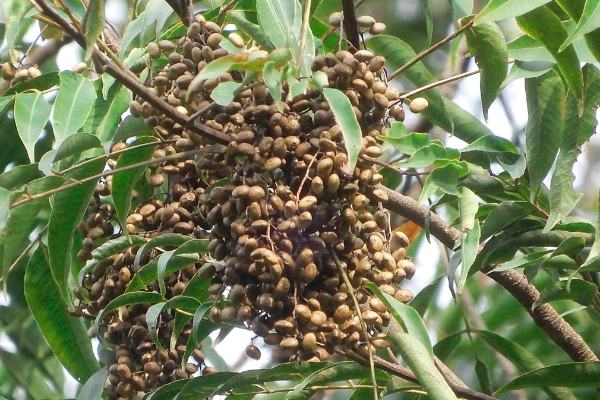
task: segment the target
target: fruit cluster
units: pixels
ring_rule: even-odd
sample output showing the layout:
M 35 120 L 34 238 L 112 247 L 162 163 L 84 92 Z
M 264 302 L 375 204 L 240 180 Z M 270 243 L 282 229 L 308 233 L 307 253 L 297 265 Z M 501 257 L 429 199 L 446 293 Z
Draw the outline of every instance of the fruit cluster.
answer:
M 211 62 L 229 54 L 221 45 L 224 37 L 219 26 L 198 15 L 178 44 L 165 40 L 147 45 L 148 57 L 167 62 L 148 82 L 148 89 L 184 115 L 192 115 L 204 125 L 230 136 L 232 141 L 223 148 L 181 126 L 138 97 L 130 106 L 132 115 L 143 118 L 162 138 L 146 179 L 148 190 L 122 227 L 131 235 L 155 236 L 171 233 L 209 239 L 207 261 L 192 264 L 164 278 L 167 299 L 182 294 L 194 279 L 210 280 L 208 292 L 214 304 L 208 315 L 213 322 L 246 327 L 270 345 L 278 346 L 290 359 L 325 360 L 339 346 L 365 354 L 388 346 L 383 332 L 391 316 L 382 302 L 362 287 L 367 282 L 374 282 L 380 290 L 405 303 L 413 298 L 412 292 L 397 286 L 415 273 L 415 266 L 406 255 L 407 236 L 391 230 L 389 214 L 381 204 L 387 200 L 386 192 L 372 188 L 384 180 L 373 162 L 382 152 L 378 138 L 386 132 L 387 118 L 404 119 L 399 92 L 385 83 L 384 58 L 364 49 L 353 53 L 344 50 L 315 57 L 311 70 L 325 73 L 329 86 L 346 94 L 363 132 L 360 156 L 354 169 L 349 168 L 344 135 L 327 101 L 316 87 L 290 99 L 284 83 L 282 99 L 274 99 L 260 77 L 237 93 L 232 102 L 224 107 L 212 101 L 211 92 L 222 82 L 245 80 L 243 71 L 229 71 L 189 88 L 196 75 Z M 199 348 L 194 352 L 195 364 L 182 359 L 192 326 L 186 326 L 179 338 L 171 339 L 175 311 L 161 313 L 158 329 L 161 346 L 176 343 L 169 352 L 161 351 L 151 339 L 146 320 L 149 304 L 136 304 L 106 314 L 100 323 L 104 340 L 116 346 L 116 361 L 110 368 L 105 391 L 110 398 L 133 398 L 171 381 L 192 375 L 205 360 Z M 85 275 L 75 294 L 79 300 L 75 314 L 94 320 L 110 301 L 124 293 L 136 273 L 133 267 L 138 248 L 132 247 L 99 263 Z M 85 221 L 79 226 L 85 238 L 78 259 L 90 261 L 92 251 L 107 237 L 120 234 L 114 220 L 114 207 L 106 200 L 113 190 L 110 176 L 98 184 Z M 230 33 L 227 41 L 248 54 L 254 51 L 236 33 Z M 126 143 L 115 143 L 108 165 L 113 168 Z M 163 159 L 167 156 L 203 148 L 194 157 Z M 141 256 L 141 265 L 149 263 L 160 254 L 156 251 Z M 247 350 L 248 357 L 260 359 L 260 351 L 252 343 Z M 150 291 L 160 291 L 156 281 L 145 288 Z M 213 373 L 212 368 L 204 366 L 203 373 Z

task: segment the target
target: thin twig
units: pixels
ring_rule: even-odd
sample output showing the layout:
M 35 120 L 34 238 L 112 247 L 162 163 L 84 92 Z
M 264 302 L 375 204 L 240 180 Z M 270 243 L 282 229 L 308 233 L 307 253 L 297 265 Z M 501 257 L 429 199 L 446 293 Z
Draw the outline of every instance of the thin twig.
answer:
M 153 164 L 181 158 L 187 158 L 198 154 L 210 152 L 217 152 L 213 149 L 209 150 L 203 148 L 201 149 L 196 149 L 174 154 L 159 158 L 157 158 L 134 164 L 114 170 L 105 171 L 105 172 L 84 178 L 76 182 L 72 183 L 41 193 L 27 196 L 25 199 L 19 200 L 11 204 L 10 209 L 14 208 L 39 198 L 43 198 L 80 185 L 84 183 L 97 180 L 101 178 L 140 167 L 144 167 Z
M 363 333 L 367 346 L 369 358 L 369 364 L 371 375 L 371 379 L 373 387 L 373 399 L 378 400 L 378 393 L 373 354 L 372 353 L 370 340 L 366 325 L 362 317 L 360 305 L 354 292 L 354 289 L 343 267 L 340 262 L 336 252 L 330 244 L 329 251 L 333 260 L 337 267 L 347 287 L 347 290 L 353 301 L 356 313 L 359 319 Z
M 306 38 L 309 26 L 310 14 L 311 4 L 311 0 L 305 0 L 304 3 L 302 22 L 300 34 L 300 39 L 297 60 L 298 74 L 301 74 L 302 64 L 304 57 L 305 48 L 306 44 Z
M 354 5 L 352 0 L 342 0 L 343 10 L 343 22 L 344 30 L 346 34 L 346 38 L 355 49 L 356 50 L 360 50 L 360 39 L 357 22 L 356 14 Z
M 473 25 L 473 21 L 469 21 L 469 22 L 459 29 L 450 35 L 446 37 L 437 43 L 429 47 L 418 54 L 411 60 L 393 72 L 386 78 L 390 81 L 401 74 L 409 68 L 414 65 L 420 61 L 425 57 L 444 45 L 451 41 Z

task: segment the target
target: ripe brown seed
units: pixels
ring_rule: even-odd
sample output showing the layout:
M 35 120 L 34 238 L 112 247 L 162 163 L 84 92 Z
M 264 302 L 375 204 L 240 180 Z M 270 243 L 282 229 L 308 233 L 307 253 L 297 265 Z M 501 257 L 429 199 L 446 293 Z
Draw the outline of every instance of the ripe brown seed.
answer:
M 255 346 L 253 345 L 249 345 L 246 349 L 246 355 L 251 358 L 255 360 L 259 360 L 261 357 L 261 353 L 259 349 Z
M 285 348 L 283 349 L 288 349 L 293 350 L 297 349 L 299 345 L 298 339 L 294 337 L 288 337 L 283 339 L 280 343 L 281 347 Z
M 310 321 L 313 325 L 320 326 L 324 324 L 327 320 L 327 315 L 322 311 L 314 311 L 311 316 Z
M 147 45 L 147 51 L 151 58 L 155 59 L 159 58 L 161 54 L 161 50 L 158 44 L 154 42 L 149 42 Z
M 359 27 L 368 28 L 372 27 L 376 22 L 375 18 L 371 16 L 367 15 L 364 15 L 357 18 L 357 24 Z

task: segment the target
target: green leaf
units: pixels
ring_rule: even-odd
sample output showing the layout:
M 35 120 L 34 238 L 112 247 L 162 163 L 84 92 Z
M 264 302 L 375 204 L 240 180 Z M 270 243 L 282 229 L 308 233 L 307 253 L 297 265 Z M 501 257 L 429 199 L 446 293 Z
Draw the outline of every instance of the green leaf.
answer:
M 587 267 L 596 262 L 600 255 L 600 191 L 597 198 L 597 217 L 595 223 L 595 227 L 594 242 L 590 250 L 590 252 L 586 260 L 581 267 Z
M 14 354 L 4 350 L 0 350 L 0 361 L 4 368 L 5 373 L 4 382 L 10 384 L 11 379 L 13 381 L 12 385 L 21 387 L 28 398 L 38 399 L 55 398 L 60 394 L 47 382 L 47 378 L 42 371 L 38 361 L 32 361 L 22 354 Z M 15 398 L 11 395 L 11 399 Z
M 263 75 L 265 83 L 280 112 L 282 111 L 281 99 L 282 95 L 282 71 L 275 69 L 275 61 L 270 61 L 265 64 L 263 71 Z
M 493 349 L 508 359 L 521 373 L 541 368 L 545 365 L 526 349 L 518 344 L 510 340 L 491 332 L 487 331 L 478 330 L 474 332 L 488 344 Z M 552 398 L 564 400 L 575 400 L 575 398 L 568 390 L 561 388 L 541 387 Z
M 426 167 L 434 163 L 439 162 L 442 160 L 456 160 L 460 157 L 460 153 L 458 150 L 444 147 L 442 143 L 436 140 L 431 142 L 427 145 L 419 148 L 405 161 L 401 161 L 394 165 L 405 168 L 421 168 Z M 419 140 L 423 140 L 423 138 L 418 138 Z
M 484 222 L 481 232 L 481 239 L 484 240 L 499 232 L 513 223 L 520 220 L 532 211 L 528 203 L 522 202 L 514 202 L 510 201 L 508 202 L 503 202 L 496 207 L 487 217 Z
M 186 242 L 193 239 L 191 237 L 184 235 L 173 233 L 167 233 L 155 237 L 146 243 L 137 251 L 133 266 L 135 272 L 137 272 L 139 268 L 141 258 L 147 253 L 153 249 L 159 247 L 180 246 Z
M 478 200 L 476 194 L 467 188 L 460 188 L 459 207 L 460 223 L 462 231 L 470 231 L 474 228 L 475 222 L 475 217 L 477 213 L 479 206 Z
M 129 115 L 120 123 L 116 130 L 114 134 L 113 140 L 114 142 L 123 141 L 131 137 L 150 136 L 154 133 L 153 129 L 147 126 L 142 118 L 136 118 L 131 115 Z
M 4 188 L 0 188 L 0 231 L 4 231 L 8 218 L 10 210 L 12 192 Z
M 594 134 L 597 124 L 595 110 L 600 101 L 600 71 L 591 65 L 586 65 L 583 70 L 585 84 L 584 91 L 584 113 L 580 117 L 577 105 L 577 101 L 570 92 L 567 97 L 565 117 L 560 148 L 550 186 L 550 215 L 543 232 L 549 232 L 556 224 L 570 213 L 583 195 L 573 188 L 575 178 L 573 174 L 573 167 L 581 151 L 581 146 Z
M 573 362 L 548 366 L 524 374 L 516 378 L 494 393 L 496 396 L 509 391 L 533 387 L 558 386 L 572 388 L 588 388 L 598 387 L 598 382 L 600 382 L 600 362 Z
M 563 82 L 553 71 L 541 77 L 526 79 L 526 94 L 529 117 L 526 129 L 526 152 L 531 194 L 530 200 L 534 200 L 542 183 L 552 166 L 559 148 L 562 133 L 566 100 Z
M 146 312 L 146 316 L 148 329 L 153 340 L 157 347 L 162 350 L 165 350 L 158 338 L 158 326 L 160 314 L 165 311 L 173 309 L 177 309 L 189 313 L 195 312 L 196 309 L 200 306 L 200 302 L 194 298 L 180 295 L 172 298 L 165 302 L 158 303 L 151 306 Z M 176 342 L 178 337 L 172 338 L 172 342 Z
M 40 172 L 36 164 L 29 164 L 27 165 L 20 165 L 16 166 L 11 170 L 0 175 L 0 187 L 9 190 L 15 190 L 28 183 L 36 179 L 41 177 Z
M 466 163 L 452 162 L 448 162 L 447 164 L 433 170 L 426 179 L 423 190 L 419 199 L 418 204 L 422 204 L 425 200 L 434 194 L 438 190 L 452 195 L 459 196 L 458 187 L 458 180 L 460 176 L 464 174 L 466 169 L 461 165 Z
M 457 399 L 455 395 L 446 382 L 441 374 L 434 365 L 433 360 L 429 355 L 423 344 L 411 335 L 401 332 L 395 332 L 387 336 L 394 351 L 400 353 L 402 358 L 416 375 L 424 389 L 432 400 L 442 400 Z
M 282 48 L 291 47 L 291 41 L 295 35 L 293 30 L 296 17 L 296 0 L 292 0 L 293 6 L 290 1 L 280 0 L 257 0 L 256 5 L 259 23 L 260 26 L 267 35 L 272 43 L 278 48 Z
M 373 292 L 386 306 L 388 310 L 397 321 L 407 332 L 418 340 L 430 355 L 430 356 L 433 361 L 433 351 L 428 333 L 424 323 L 419 314 L 415 309 L 395 299 L 394 297 L 382 292 L 374 283 L 370 282 L 362 285 Z
M 104 388 L 109 373 L 108 366 L 95 372 L 85 383 L 78 395 L 76 400 L 81 400 L 98 399 L 102 397 Z
M 180 391 L 177 399 L 188 399 L 197 398 L 202 395 L 211 395 L 216 388 L 230 379 L 239 373 L 225 371 L 193 378 L 187 382 Z M 165 397 L 161 396 L 160 399 L 173 399 L 173 397 Z M 194 392 L 194 397 L 186 395 Z M 156 400 L 154 396 L 147 400 Z
M 328 88 L 324 88 L 323 93 L 333 112 L 336 120 L 341 126 L 344 138 L 346 150 L 348 155 L 348 165 L 344 167 L 350 174 L 354 169 L 358 158 L 358 154 L 362 145 L 362 134 L 361 129 L 348 97 L 342 92 L 336 89 Z
M 540 296 L 532 305 L 532 309 L 534 309 L 540 305 L 557 300 L 571 300 L 581 302 L 590 303 L 598 291 L 596 284 L 579 279 L 573 279 L 569 281 L 565 280 L 556 282 L 552 285 L 547 287 L 541 291 Z
M 484 136 L 476 140 L 467 146 L 461 149 L 461 153 L 473 151 L 481 151 L 487 154 L 499 154 L 511 157 L 519 154 L 518 150 L 514 144 L 505 138 L 489 135 L 491 136 Z
M 490 394 L 493 392 L 492 385 L 490 379 L 489 371 L 486 365 L 481 360 L 477 359 L 475 366 L 475 372 L 477 377 L 483 393 Z
M 192 93 L 197 93 L 206 79 L 211 79 L 219 77 L 223 73 L 231 70 L 233 66 L 239 63 L 243 63 L 247 61 L 247 55 L 234 55 L 225 56 L 213 61 L 200 71 L 189 84 L 187 97 L 190 97 Z
M 130 236 L 120 236 L 105 242 L 91 252 L 92 259 L 88 260 L 84 268 L 83 267 L 79 273 L 77 282 L 81 285 L 85 274 L 92 271 L 95 266 L 110 257 L 120 253 L 131 247 L 142 245 L 146 243 L 145 239 L 139 236 L 132 235 Z
M 566 47 L 584 35 L 600 27 L 600 0 L 585 0 L 585 6 L 577 24 L 576 28 L 568 37 L 558 50 L 563 51 Z
M 71 261 L 71 251 L 75 232 L 87 208 L 96 185 L 95 181 L 89 181 L 62 191 L 54 195 L 54 202 L 49 222 L 48 233 L 49 260 L 53 276 L 64 299 L 65 303 L 71 305 L 71 296 L 68 284 Z M 67 178 L 78 180 L 101 173 L 105 166 L 104 159 L 98 159 L 81 166 L 66 174 Z
M 122 114 L 127 110 L 132 99 L 132 95 L 130 91 L 120 84 L 112 85 L 105 96 L 101 96 L 102 91 L 104 90 L 101 79 L 97 79 L 94 83 L 97 97 L 93 104 L 88 117 L 82 128 L 82 131 L 92 134 L 98 138 L 102 142 L 111 141 L 118 133 L 117 127 L 121 119 Z M 148 126 L 146 132 L 153 132 Z M 141 118 L 139 121 L 144 122 Z
M 384 35 L 378 35 L 367 40 L 365 44 L 377 54 L 384 56 L 388 65 L 391 70 L 395 70 L 409 62 L 417 56 L 414 50 L 406 43 L 396 37 Z M 420 94 L 428 100 L 429 104 L 428 108 L 422 113 L 427 119 L 462 139 L 458 132 L 453 131 L 453 120 L 450 116 L 445 103 L 438 88 L 434 88 Z M 409 79 L 412 83 L 418 87 L 428 85 L 436 80 L 422 62 L 419 62 L 414 65 L 404 72 L 404 76 Z
M 93 85 L 84 77 L 71 71 L 64 71 L 59 73 L 60 81 L 60 91 L 54 103 L 53 123 L 52 124 L 57 145 L 60 145 L 65 139 L 78 131 L 84 124 L 89 114 L 96 96 Z
M 4 238 L 0 246 L 3 246 L 2 264 L 2 275 L 3 289 L 6 294 L 9 269 L 14 261 L 19 255 L 23 244 L 27 239 L 31 232 L 35 220 L 37 216 L 48 204 L 48 198 L 39 198 L 25 203 L 11 210 L 2 233 Z M 59 187 L 64 183 L 64 179 L 56 176 L 51 176 L 42 178 L 32 181 L 27 187 L 27 194 L 34 195 Z M 0 210 L 5 210 L 9 213 L 9 207 L 7 203 L 5 207 L 0 206 Z M 0 228 L 3 225 L 0 217 Z
M 546 73 L 555 66 L 554 60 L 550 61 L 523 61 L 517 58 L 512 65 L 508 75 L 502 85 L 502 89 L 514 81 L 521 79 L 537 77 Z
M 507 75 L 508 61 L 508 52 L 503 33 L 494 22 L 488 23 L 479 23 L 472 26 L 465 32 L 468 46 L 471 55 L 475 57 L 475 60 L 481 72 L 480 87 L 482 104 L 484 119 L 488 121 L 488 112 L 489 108 L 498 95 L 501 86 Z M 468 22 L 468 19 L 463 19 L 463 24 Z
M 31 163 L 35 162 L 35 155 L 34 148 L 36 143 L 50 116 L 51 110 L 51 106 L 44 98 L 41 92 L 33 93 L 20 93 L 16 95 L 14 109 L 14 117 L 19 135 L 26 149 Z
M 201 239 L 194 239 L 187 241 L 175 250 L 167 251 L 159 256 L 157 266 L 157 276 L 161 294 L 165 297 L 166 295 L 165 277 L 168 264 L 172 257 L 177 255 L 189 253 L 194 254 L 204 254 L 208 253 L 208 241 Z
M 272 43 L 270 39 L 261 28 L 260 26 L 249 21 L 244 17 L 243 13 L 237 12 L 232 12 L 227 15 L 237 27 L 239 29 L 245 33 L 251 38 L 256 41 L 257 44 L 269 52 L 277 47 Z
M 389 144 L 399 151 L 406 154 L 412 155 L 419 149 L 424 147 L 430 143 L 430 139 L 428 133 L 407 133 L 406 128 L 402 122 L 395 122 L 391 124 L 391 128 L 386 136 L 381 136 L 380 139 Z
M 153 304 L 161 302 L 162 298 L 160 294 L 152 292 L 135 292 L 131 293 L 125 293 L 112 300 L 98 315 L 95 320 L 94 323 L 95 330 L 100 341 L 104 343 L 103 335 L 104 329 L 100 329 L 100 321 L 109 313 L 114 310 L 131 304 L 148 303 Z
M 103 148 L 98 138 L 87 133 L 77 133 L 70 136 L 62 142 L 53 158 L 53 162 L 57 162 L 64 159 L 74 156 L 79 155 L 85 151 L 95 148 Z
M 219 105 L 226 106 L 233 101 L 238 92 L 242 87 L 243 83 L 239 82 L 232 81 L 228 82 L 223 82 L 219 83 L 217 87 L 212 90 L 210 95 L 213 100 Z
M 476 220 L 472 230 L 466 233 L 462 232 L 461 237 L 461 272 L 457 286 L 457 290 L 459 294 L 461 293 L 469 275 L 470 269 L 474 262 L 477 256 L 479 248 L 480 230 L 480 225 L 478 220 Z
M 498 21 L 522 15 L 543 5 L 551 1 L 549 0 L 531 0 L 527 1 L 515 0 L 491 0 L 482 11 L 480 11 L 475 17 L 475 22 L 480 23 L 495 21 Z
M 579 106 L 581 105 L 583 94 L 583 79 L 581 70 L 579 64 L 579 60 L 574 47 L 570 45 L 560 52 L 559 49 L 561 45 L 567 37 L 567 33 L 560 20 L 549 8 L 543 6 L 517 18 L 517 21 L 522 30 L 532 37 L 542 42 L 547 49 L 553 56 L 562 75 L 569 87 L 573 92 L 578 100 Z
M 126 219 L 129 213 L 132 198 L 131 194 L 137 182 L 142 176 L 146 170 L 148 166 L 142 166 L 115 173 L 113 177 L 112 185 L 113 189 L 112 194 L 115 208 L 118 219 L 122 227 L 126 228 Z M 139 137 L 128 146 L 132 149 L 120 155 L 116 165 L 115 170 L 131 166 L 141 162 L 147 161 L 152 158 L 156 146 L 143 146 L 135 148 L 136 146 L 154 142 L 158 145 L 157 140 L 153 137 Z M 127 229 L 124 229 L 125 234 L 128 235 Z
M 86 41 L 84 60 L 88 61 L 91 57 L 96 40 L 100 35 L 104 28 L 105 24 L 105 0 L 90 0 L 84 21 L 84 26 Z
M 431 104 L 422 114 L 432 122 L 453 133 L 453 135 L 467 143 L 471 143 L 480 138 L 489 135 L 493 133 L 477 118 L 457 105 L 451 100 L 444 98 L 443 101 L 445 112 L 451 120 L 451 125 L 448 127 L 443 125 L 445 117 L 433 108 L 431 108 Z
M 134 292 L 144 288 L 151 283 L 157 280 L 157 270 L 158 258 L 156 258 L 137 271 L 127 288 L 125 293 Z M 166 274 L 170 274 L 180 270 L 191 264 L 197 263 L 199 259 L 198 256 L 193 257 L 189 256 L 182 256 L 172 257 L 166 270 Z
M 42 91 L 42 92 L 52 88 L 60 83 L 59 74 L 56 72 L 49 72 L 41 75 L 35 78 L 21 82 L 9 88 L 4 92 L 2 96 L 6 98 L 13 95 L 18 93 L 27 92 L 33 90 Z M 2 109 L 1 101 L 0 104 L 0 113 Z
M 63 300 L 57 283 L 53 277 L 46 257 L 44 253 L 44 246 L 42 244 L 30 259 L 25 275 L 24 290 L 29 307 L 38 325 L 46 340 L 61 363 L 69 372 L 73 376 L 81 382 L 86 381 L 99 367 L 95 359 L 83 320 L 70 316 L 67 312 L 67 305 Z

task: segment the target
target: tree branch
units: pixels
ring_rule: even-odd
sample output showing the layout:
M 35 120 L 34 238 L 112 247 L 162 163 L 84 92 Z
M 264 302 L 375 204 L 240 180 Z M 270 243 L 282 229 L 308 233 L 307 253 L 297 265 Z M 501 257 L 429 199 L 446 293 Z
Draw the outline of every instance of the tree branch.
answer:
M 540 294 L 536 288 L 528 283 L 525 276 L 514 270 L 508 270 L 500 272 L 490 272 L 497 265 L 490 265 L 481 270 L 506 289 L 516 300 L 520 302 L 539 328 L 555 343 L 567 353 L 572 360 L 577 362 L 594 361 L 600 361 L 596 355 L 581 336 L 562 318 L 550 304 L 544 304 L 532 309 L 534 302 L 539 298 Z M 453 249 L 460 236 L 460 231 L 451 227 L 436 214 L 418 205 L 414 199 L 403 195 L 379 184 L 377 188 L 385 191 L 388 196 L 388 201 L 383 202 L 384 207 L 410 220 L 420 226 L 425 228 L 426 216 L 429 215 L 429 232 L 447 247 Z M 367 194 L 373 201 L 378 201 L 368 189 Z

